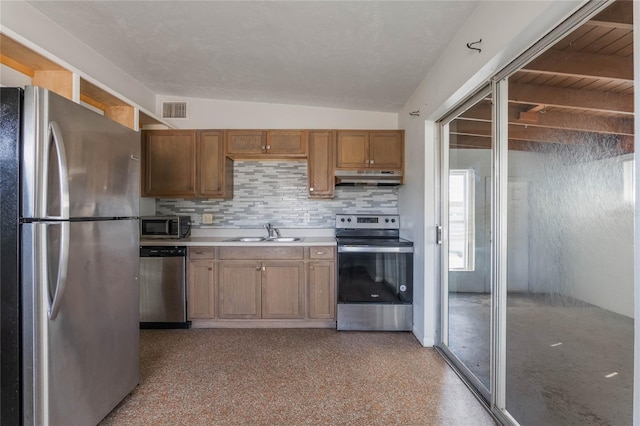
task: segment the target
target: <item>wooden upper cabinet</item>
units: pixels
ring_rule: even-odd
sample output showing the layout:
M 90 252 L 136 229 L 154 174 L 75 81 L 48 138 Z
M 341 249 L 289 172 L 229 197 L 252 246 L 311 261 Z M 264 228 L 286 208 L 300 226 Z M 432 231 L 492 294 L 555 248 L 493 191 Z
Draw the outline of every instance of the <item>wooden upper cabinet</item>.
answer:
M 403 169 L 404 161 L 404 144 L 403 131 L 337 131 L 336 156 L 336 168 L 347 169 Z
M 227 132 L 227 138 L 226 145 L 227 155 L 234 156 L 254 156 L 263 154 L 263 153 L 266 148 L 266 136 L 264 131 L 248 130 L 232 130 Z
M 403 133 L 400 131 L 377 131 L 369 133 L 369 168 L 392 169 L 403 169 L 404 148 Z
M 142 133 L 143 144 L 142 151 L 144 156 L 142 178 L 142 194 L 146 196 L 195 197 L 197 193 L 196 186 L 196 155 L 197 147 L 196 132 L 192 130 L 162 130 L 158 131 L 146 131 Z
M 296 157 L 305 158 L 307 155 L 307 131 L 287 131 L 275 130 L 273 131 L 267 131 L 266 140 L 266 153 L 270 155 L 274 155 L 286 157 Z
M 212 198 L 232 198 L 233 190 L 233 174 L 227 172 L 233 168 L 231 160 L 225 157 L 224 150 L 224 131 L 200 131 L 198 134 L 198 152 L 197 157 L 198 161 L 199 189 L 199 195 Z
M 336 157 L 336 168 L 368 168 L 368 132 L 344 131 L 337 132 Z
M 142 132 L 143 148 L 142 196 L 194 198 L 198 197 L 209 198 L 231 198 L 233 186 L 233 162 L 224 156 L 224 131 L 168 130 L 151 130 Z
M 249 159 L 268 158 L 306 158 L 307 154 L 307 132 L 294 130 L 271 130 L 267 131 L 257 130 L 231 130 L 227 132 L 226 149 L 226 154 L 234 158 L 245 158 Z
M 334 175 L 333 158 L 334 132 L 330 131 L 310 131 L 308 145 L 309 145 L 308 164 L 308 191 L 310 198 L 333 198 L 334 194 Z

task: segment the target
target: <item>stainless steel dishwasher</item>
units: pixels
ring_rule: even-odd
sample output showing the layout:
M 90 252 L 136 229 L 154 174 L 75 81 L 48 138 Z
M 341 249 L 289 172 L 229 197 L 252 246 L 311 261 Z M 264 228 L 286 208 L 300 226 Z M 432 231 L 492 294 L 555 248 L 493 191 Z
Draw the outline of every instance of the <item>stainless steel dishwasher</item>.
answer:
M 189 328 L 190 323 L 187 319 L 186 296 L 186 247 L 174 246 L 141 246 L 140 251 L 140 328 Z

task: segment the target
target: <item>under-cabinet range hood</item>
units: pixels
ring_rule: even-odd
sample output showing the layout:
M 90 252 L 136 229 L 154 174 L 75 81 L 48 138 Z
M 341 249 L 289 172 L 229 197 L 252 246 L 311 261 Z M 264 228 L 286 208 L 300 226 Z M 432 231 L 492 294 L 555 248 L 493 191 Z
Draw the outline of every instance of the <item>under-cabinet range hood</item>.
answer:
M 382 186 L 394 186 L 401 185 L 403 176 L 402 171 L 396 170 L 335 170 L 335 182 L 337 186 L 352 186 L 359 185 Z

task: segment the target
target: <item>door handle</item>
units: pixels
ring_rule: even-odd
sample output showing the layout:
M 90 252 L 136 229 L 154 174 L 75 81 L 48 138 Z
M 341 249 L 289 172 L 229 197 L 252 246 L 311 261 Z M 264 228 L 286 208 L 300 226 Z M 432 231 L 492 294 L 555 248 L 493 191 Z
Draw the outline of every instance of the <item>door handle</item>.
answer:
M 65 220 L 69 219 L 69 202 L 68 173 L 68 165 L 66 157 L 66 151 L 64 141 L 58 125 L 54 120 L 49 123 L 49 140 L 53 139 L 53 145 L 56 151 L 58 167 L 58 176 L 60 192 L 60 211 L 59 216 L 48 216 L 48 186 L 46 182 L 48 174 L 50 151 L 49 145 L 47 148 L 47 155 L 45 159 L 45 167 L 43 172 L 45 179 L 45 185 L 43 186 L 44 196 L 46 200 L 42 217 L 49 219 L 54 219 Z
M 66 287 L 67 281 L 69 254 L 69 222 L 62 222 L 53 224 L 51 223 L 45 224 L 45 243 L 44 247 L 48 247 L 47 240 L 47 226 L 60 226 L 60 251 L 58 263 L 58 272 L 56 280 L 56 285 L 53 297 L 49 296 L 49 305 L 48 314 L 49 320 L 55 320 L 59 312 Z
M 442 245 L 443 226 L 437 225 L 436 228 L 436 245 Z

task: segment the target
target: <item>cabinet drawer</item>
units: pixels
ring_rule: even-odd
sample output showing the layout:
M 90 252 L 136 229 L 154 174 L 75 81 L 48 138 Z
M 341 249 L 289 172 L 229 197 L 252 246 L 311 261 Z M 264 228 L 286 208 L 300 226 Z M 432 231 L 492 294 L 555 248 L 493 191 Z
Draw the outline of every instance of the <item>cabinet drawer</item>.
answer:
M 190 247 L 189 250 L 189 259 L 214 259 L 214 247 Z
M 312 246 L 308 248 L 310 249 L 309 256 L 310 259 L 334 259 L 335 255 L 334 251 L 334 247 L 328 246 Z
M 274 246 L 272 247 L 220 247 L 219 251 L 220 259 L 225 260 L 241 260 L 254 259 L 261 260 L 294 259 L 304 259 L 304 254 L 303 247 L 280 247 Z

